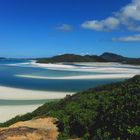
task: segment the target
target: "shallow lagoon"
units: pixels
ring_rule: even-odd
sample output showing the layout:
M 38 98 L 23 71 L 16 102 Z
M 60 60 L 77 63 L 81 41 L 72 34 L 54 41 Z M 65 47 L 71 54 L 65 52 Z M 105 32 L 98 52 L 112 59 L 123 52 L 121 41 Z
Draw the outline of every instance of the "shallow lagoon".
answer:
M 24 64 L 31 61 L 21 60 L 12 60 L 12 62 L 9 60 L 8 60 L 4 62 L 6 63 L 2 62 L 4 61 L 0 62 L 0 85 L 3 86 L 13 87 L 18 88 L 31 89 L 35 90 L 60 91 L 75 92 L 99 85 L 100 85 L 112 82 L 120 81 L 122 79 L 100 79 L 96 80 L 88 79 L 83 79 L 77 80 L 79 79 L 70 80 L 62 79 L 64 80 L 42 79 L 35 79 L 29 78 L 19 77 L 15 76 L 19 74 L 24 75 L 30 75 L 45 76 L 52 77 L 50 76 L 56 77 L 71 76 L 90 75 L 104 74 L 105 73 L 90 72 L 72 71 L 68 71 L 62 70 L 64 71 L 58 70 L 53 70 L 35 67 L 30 65 L 31 64 Z M 16 62 L 16 65 L 11 65 L 12 63 L 15 64 Z M 23 64 L 20 63 L 22 62 Z
M 34 78 L 18 77 L 15 75 L 28 75 L 35 76 L 56 77 L 74 76 L 91 75 L 111 74 L 113 72 L 97 72 L 87 71 L 65 70 L 57 70 L 39 67 L 32 65 L 31 60 L 17 60 L 12 59 L 14 60 L 0 60 L 0 87 L 4 87 L 5 90 L 9 92 L 8 95 L 8 99 L 4 100 L 2 95 L 7 94 L 3 91 L 1 90 L 4 88 L 0 88 L 0 111 L 1 113 L 0 118 L 0 122 L 6 121 L 7 120 L 16 115 L 21 114 L 23 114 L 32 111 L 44 103 L 50 101 L 50 100 L 43 95 L 44 93 L 55 98 L 56 94 L 62 97 L 62 94 L 66 95 L 67 94 L 78 92 L 96 86 L 124 80 L 123 78 L 119 79 L 66 79 L 42 79 Z M 21 95 L 25 94 L 24 90 L 20 93 L 20 89 L 21 89 L 30 90 L 26 93 L 26 99 L 28 99 L 29 100 L 22 99 L 18 100 L 13 98 L 11 101 L 9 97 L 13 97 L 16 95 L 16 96 L 20 94 Z M 29 94 L 31 95 L 30 97 L 36 96 L 37 97 L 43 97 L 40 99 L 36 98 L 38 99 L 28 98 Z M 130 69 L 139 69 L 139 67 L 133 67 Z M 42 96 L 40 92 L 33 92 L 36 91 L 41 91 L 43 92 Z M 13 92 L 12 94 L 10 88 L 14 88 Z M 81 66 L 81 64 L 75 65 L 76 66 Z M 129 68 L 129 66 L 125 66 L 125 68 Z M 55 95 L 52 95 L 53 92 L 55 92 Z M 113 66 L 115 68 L 116 66 L 117 65 Z M 106 67 L 108 66 L 104 66 L 102 67 Z M 117 66 L 120 67 L 122 66 Z M 15 90 L 18 89 L 17 91 Z M 33 91 L 32 93 L 30 92 Z

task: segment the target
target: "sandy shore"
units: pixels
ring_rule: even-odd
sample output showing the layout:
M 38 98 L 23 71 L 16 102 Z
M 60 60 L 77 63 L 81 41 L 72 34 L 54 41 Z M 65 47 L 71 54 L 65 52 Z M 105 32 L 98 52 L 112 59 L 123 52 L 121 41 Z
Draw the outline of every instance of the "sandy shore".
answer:
M 103 73 L 101 72 L 110 73 L 129 73 L 133 74 L 136 73 L 134 74 L 140 73 L 140 69 L 137 68 L 140 68 L 140 66 L 122 65 L 124 64 L 114 63 L 86 63 L 88 64 L 82 63 L 73 63 L 77 65 L 83 65 L 81 66 L 66 65 L 61 63 L 55 64 L 50 64 L 52 63 L 48 64 L 36 63 L 36 61 L 34 61 L 29 64 L 35 67 L 46 68 L 46 69 L 57 70 L 74 71 L 92 72 L 99 72 Z
M 16 75 L 14 76 L 27 78 L 42 79 L 54 79 L 59 80 L 68 79 L 66 80 L 75 79 L 108 79 L 130 78 L 134 76 L 135 75 L 140 73 L 140 68 L 139 70 L 136 66 L 136 69 L 132 66 L 133 67 L 129 66 L 128 68 L 124 65 L 122 65 L 118 63 L 86 63 L 88 64 L 82 63 L 78 63 L 76 64 L 80 64 L 75 66 L 71 65 L 67 65 L 59 63 L 60 64 L 43 64 L 37 63 L 34 61 L 30 63 L 32 66 L 37 67 L 45 68 L 55 70 L 60 70 L 75 71 L 90 72 L 97 72 L 102 74 L 95 74 L 93 73 L 93 75 L 88 75 L 72 76 L 54 77 L 39 76 L 31 75 Z M 103 73 L 107 73 L 108 74 L 103 74 Z
M 49 69 L 63 70 L 76 71 L 83 71 L 102 72 L 107 72 L 112 74 L 109 74 L 87 75 L 75 76 L 55 77 L 34 76 L 32 75 L 17 75 L 15 76 L 22 77 L 40 79 L 101 79 L 126 78 L 130 78 L 139 73 L 140 71 L 139 69 L 123 68 L 117 68 L 111 67 L 111 64 L 104 64 L 106 65 L 110 65 L 106 67 L 107 66 L 100 67 L 99 65 L 101 64 L 97 64 L 93 66 L 75 66 L 59 64 L 39 64 L 34 62 L 30 63 L 29 66 L 46 68 Z M 12 88 L 10 87 L 0 86 L 0 99 L 11 100 L 33 100 L 52 99 L 59 99 L 64 97 L 68 94 L 75 94 L 73 93 L 66 92 L 48 91 L 30 90 L 26 89 Z M 3 122 L 17 115 L 24 114 L 28 112 L 31 112 L 41 105 L 42 104 L 38 104 L 36 105 L 10 105 L 0 106 L 0 122 Z
M 3 122 L 4 122 L 16 116 L 17 115 L 21 115 L 26 113 L 31 112 L 38 108 L 40 105 L 39 104 L 37 105 L 26 105 L 12 106 L 0 106 L 0 123 Z
M 75 93 L 61 92 L 45 91 L 29 90 L 25 89 L 21 89 L 8 87 L 0 86 L 0 99 L 15 100 L 33 100 L 50 99 L 57 99 L 62 98 L 66 96 L 66 94 L 73 94 Z M 41 105 L 42 104 L 38 104 L 36 105 L 6 105 L 0 106 L 0 122 L 3 122 L 10 119 L 15 116 L 18 115 L 24 114 L 28 112 L 31 112 Z
M 74 79 L 72 80 L 77 79 L 115 79 L 126 78 L 130 78 L 136 75 L 134 74 L 102 74 L 98 75 L 86 75 L 76 76 L 72 76 L 58 77 L 52 77 L 40 76 L 26 75 L 15 75 L 18 77 L 30 78 L 37 79 L 52 79 L 59 80 L 63 80 L 68 79 L 66 80 Z
M 64 97 L 68 94 L 73 94 L 75 93 L 63 92 L 47 91 L 31 90 L 23 89 L 15 88 L 0 86 L 0 99 L 19 100 L 34 100 L 49 99 L 59 99 Z
M 69 65 L 65 65 L 61 63 L 55 64 L 50 64 L 52 63 L 47 64 L 41 63 L 36 63 L 36 61 L 32 61 L 30 64 L 37 67 L 50 68 L 71 68 L 69 69 L 74 68 L 76 68 L 76 66 Z

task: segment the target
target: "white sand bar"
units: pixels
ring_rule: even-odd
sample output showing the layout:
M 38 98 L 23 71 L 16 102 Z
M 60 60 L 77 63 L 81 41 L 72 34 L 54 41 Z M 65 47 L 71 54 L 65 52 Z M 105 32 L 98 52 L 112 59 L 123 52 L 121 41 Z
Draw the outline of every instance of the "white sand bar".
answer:
M 82 71 L 103 72 L 110 73 L 108 74 L 99 74 L 75 76 L 49 77 L 44 76 L 26 75 L 17 75 L 15 76 L 28 78 L 43 79 L 104 79 L 123 78 L 130 78 L 134 76 L 135 75 L 140 73 L 140 69 L 138 67 L 130 66 L 127 69 L 126 65 L 124 68 L 124 65 L 112 63 L 86 63 L 82 65 L 84 66 L 78 66 L 59 64 L 41 64 L 35 63 L 35 61 L 28 63 L 24 63 L 24 65 L 43 68 L 48 69 L 62 70 L 75 71 Z M 32 90 L 16 88 L 1 86 L 0 87 L 0 99 L 11 100 L 33 100 L 52 99 L 59 99 L 64 97 L 68 94 L 75 94 L 73 93 L 67 92 L 47 91 Z M 0 122 L 3 122 L 10 119 L 15 116 L 18 115 L 24 114 L 28 112 L 31 112 L 41 105 L 42 104 L 38 104 L 36 105 L 10 105 L 0 106 Z M 10 65 L 13 66 L 22 66 L 22 64 L 13 64 L 15 65 Z M 82 63 L 76 63 L 81 65 Z
M 57 99 L 65 97 L 68 94 L 73 94 L 75 93 L 63 92 L 46 91 L 31 90 L 23 89 L 21 89 L 8 87 L 0 86 L 0 99 L 15 100 L 33 100 L 50 99 Z M 0 123 L 8 120 L 16 116 L 17 115 L 21 115 L 26 113 L 31 112 L 37 108 L 37 107 L 41 106 L 41 104 L 38 104 L 34 105 L 6 105 L 0 106 Z
M 30 78 L 37 79 L 50 79 L 61 80 L 68 79 L 66 80 L 75 79 L 115 79 L 119 78 L 117 79 L 124 78 L 130 78 L 134 76 L 136 74 L 99 74 L 101 75 L 97 74 L 99 75 L 86 75 L 76 76 L 72 76 L 58 77 L 52 77 L 40 76 L 26 75 L 15 75 L 18 77 Z
M 37 105 L 21 105 L 15 106 L 17 105 L 13 106 L 15 105 L 11 106 L 0 106 L 0 123 L 4 122 L 18 115 L 22 115 L 26 113 L 31 112 L 38 108 L 40 105 L 39 104 Z
M 49 99 L 59 99 L 64 97 L 68 94 L 73 94 L 75 93 L 63 92 L 47 91 L 32 90 L 24 89 L 15 88 L 0 86 L 0 99 L 15 100 L 34 100 Z
M 118 63 L 96 63 L 98 62 L 90 63 L 72 63 L 75 64 L 79 65 L 79 66 L 69 65 L 63 64 L 64 63 L 50 64 L 52 63 L 47 64 L 37 63 L 34 61 L 29 64 L 35 67 L 45 68 L 46 69 L 57 70 L 74 71 L 92 72 L 99 72 L 103 73 L 101 72 L 110 73 L 127 73 L 131 74 L 135 73 L 136 74 L 140 73 L 140 66 L 127 65 Z M 80 65 L 82 65 L 81 67 Z

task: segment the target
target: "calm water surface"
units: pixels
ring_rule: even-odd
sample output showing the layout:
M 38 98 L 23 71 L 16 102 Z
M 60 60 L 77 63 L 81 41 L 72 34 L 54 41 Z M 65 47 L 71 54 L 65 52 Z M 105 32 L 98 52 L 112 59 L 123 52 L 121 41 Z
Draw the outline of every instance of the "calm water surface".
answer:
M 122 80 L 120 79 L 101 79 L 95 80 L 89 79 L 91 80 L 85 79 L 87 80 L 82 79 L 78 80 L 63 80 L 37 79 L 20 77 L 16 77 L 16 75 L 28 75 L 45 76 L 52 77 L 50 76 L 57 77 L 69 76 L 86 75 L 93 75 L 102 74 L 100 73 L 87 72 L 69 71 L 51 70 L 42 68 L 34 67 L 29 64 L 26 64 L 26 62 L 30 62 L 31 61 L 23 60 L 2 60 L 4 61 L 0 61 L 0 85 L 3 86 L 13 87 L 20 88 L 29 89 L 49 91 L 66 91 L 75 92 L 92 87 L 99 85 L 105 84 L 118 81 Z M 8 65 L 10 64 L 18 64 L 16 65 Z
M 87 80 L 82 79 L 78 80 L 58 80 L 40 79 L 34 79 L 30 78 L 16 77 L 16 75 L 29 75 L 42 76 L 46 76 L 51 77 L 49 76 L 58 77 L 68 76 L 87 75 L 95 75 L 100 74 L 102 73 L 88 72 L 68 71 L 54 70 L 46 69 L 32 66 L 32 65 L 28 63 L 32 61 L 29 60 L 0 60 L 0 86 L 4 86 L 17 88 L 28 89 L 38 90 L 49 91 L 61 91 L 72 92 L 76 92 L 100 85 L 107 84 L 107 83 L 116 82 L 124 79 L 101 79 L 95 80 L 89 79 L 91 80 L 85 79 Z M 36 104 L 43 103 L 47 100 L 26 101 L 23 101 L 19 102 L 15 100 L 16 101 L 11 101 L 7 100 L 7 101 L 4 100 L 0 100 L 0 106 L 3 105 L 8 105 L 31 104 Z

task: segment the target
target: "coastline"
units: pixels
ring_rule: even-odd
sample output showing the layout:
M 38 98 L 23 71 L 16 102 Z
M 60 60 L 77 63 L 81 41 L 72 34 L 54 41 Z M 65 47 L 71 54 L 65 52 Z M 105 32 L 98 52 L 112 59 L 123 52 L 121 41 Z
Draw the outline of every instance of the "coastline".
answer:
M 75 93 L 61 92 L 49 91 L 45 91 L 31 90 L 15 88 L 0 86 L 0 99 L 3 100 L 32 100 L 53 99 L 60 99 L 65 97 L 66 95 L 71 94 L 71 95 Z M 38 107 L 42 105 L 43 104 L 35 104 L 31 105 L 25 104 L 27 105 L 4 105 L 0 106 L 0 113 L 1 111 L 0 119 L 0 123 L 5 122 L 5 121 L 10 119 L 16 116 L 16 115 L 20 115 L 25 114 L 29 112 L 31 112 L 38 108 Z
M 0 99 L 15 100 L 35 100 L 50 99 L 59 99 L 64 98 L 67 94 L 71 94 L 71 95 L 75 93 L 64 92 L 48 91 L 32 90 L 25 89 L 15 88 L 10 87 L 0 86 L 0 91 L 1 91 L 0 95 Z
M 28 78 L 37 79 L 49 79 L 52 80 L 50 79 L 57 80 L 72 80 L 76 79 L 74 80 L 79 79 L 114 79 L 127 78 L 131 78 L 137 74 L 99 74 L 101 75 L 97 74 L 99 75 L 88 75 L 76 76 L 72 76 L 58 77 L 52 77 L 40 76 L 26 75 L 15 75 L 18 77 Z
M 30 66 L 43 68 L 60 70 L 64 70 L 73 71 L 71 70 L 78 71 L 91 71 L 95 72 L 97 71 L 102 72 L 106 72 L 106 74 L 99 74 L 95 75 L 93 72 L 93 75 L 70 76 L 60 77 L 46 77 L 42 76 L 24 75 L 15 75 L 15 76 L 27 78 L 44 79 L 61 79 L 59 80 L 68 79 L 109 79 L 126 78 L 130 78 L 139 73 L 139 69 L 123 68 L 117 68 L 113 67 L 111 68 L 112 63 L 104 64 L 108 66 L 106 67 L 104 66 L 100 67 L 100 64 L 102 63 L 95 64 L 95 66 L 91 66 L 89 63 L 89 66 L 84 65 L 82 66 L 76 66 L 61 64 L 40 64 L 35 62 L 37 61 L 33 61 L 29 63 L 28 63 Z M 1 91 L 0 95 L 0 99 L 3 100 L 32 100 L 55 99 L 59 99 L 63 98 L 67 95 L 72 95 L 75 93 L 71 92 L 67 92 L 47 91 L 34 90 L 26 89 L 14 88 L 12 87 L 0 86 L 0 91 Z M 30 112 L 31 112 L 43 104 L 35 104 L 31 105 L 25 104 L 27 105 L 6 105 L 0 106 L 0 110 L 1 114 L 0 119 L 0 123 L 10 119 L 13 117 L 16 117 L 14 116 L 24 114 Z M 13 66 L 17 66 L 16 64 Z
M 123 73 L 127 74 L 125 73 L 131 74 L 129 73 L 134 74 L 140 73 L 140 70 L 136 68 L 140 68 L 140 66 L 136 66 L 128 65 L 117 63 L 108 62 L 104 63 L 100 62 L 90 63 L 72 63 L 75 64 L 80 64 L 83 66 L 68 65 L 61 63 L 51 64 L 53 63 L 36 63 L 36 62 L 34 59 L 31 63 L 30 61 L 30 65 L 34 66 L 32 67 L 37 67 L 46 69 L 57 70 L 74 71 L 91 72 L 97 72 L 114 73 L 112 74 L 116 73 L 125 74 Z M 128 67 L 130 68 L 127 68 Z
M 1 123 L 13 118 L 14 117 L 18 115 L 22 115 L 33 111 L 38 108 L 38 107 L 42 105 L 43 104 L 39 104 L 35 105 L 17 105 L 19 106 L 15 105 L 11 106 L 10 105 L 4 106 L 0 106 L 0 113 L 1 111 L 0 118 L 0 123 Z

